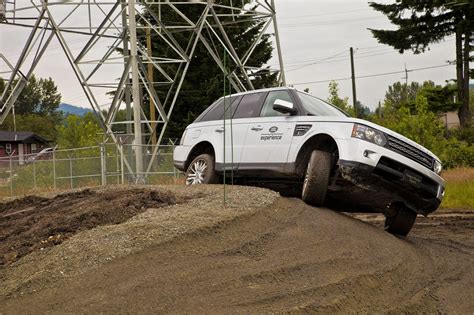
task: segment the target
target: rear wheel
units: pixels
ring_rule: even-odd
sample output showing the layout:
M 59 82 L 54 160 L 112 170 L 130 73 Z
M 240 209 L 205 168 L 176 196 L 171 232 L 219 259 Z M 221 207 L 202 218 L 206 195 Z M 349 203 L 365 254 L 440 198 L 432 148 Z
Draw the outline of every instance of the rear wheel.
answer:
M 218 175 L 215 170 L 215 160 L 213 155 L 207 154 L 201 154 L 194 159 L 190 164 L 186 172 L 186 185 L 207 184 L 214 184 L 218 183 L 219 179 Z
M 304 179 L 302 194 L 302 200 L 310 205 L 321 206 L 324 202 L 326 197 L 331 169 L 331 153 L 317 150 L 314 150 L 311 154 L 307 167 Z
M 401 205 L 403 206 L 399 206 L 397 210 L 393 216 L 386 216 L 385 225 L 385 230 L 390 233 L 396 235 L 405 236 L 409 233 L 413 226 L 415 222 L 417 215 L 416 213 L 405 206 Z

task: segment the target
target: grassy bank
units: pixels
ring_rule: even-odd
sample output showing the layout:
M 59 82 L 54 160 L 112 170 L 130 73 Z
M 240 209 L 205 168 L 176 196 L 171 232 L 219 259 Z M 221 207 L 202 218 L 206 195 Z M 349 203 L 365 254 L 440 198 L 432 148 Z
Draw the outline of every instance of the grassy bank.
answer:
M 451 170 L 444 171 L 441 176 L 446 180 L 447 184 L 446 189 L 446 194 L 441 206 L 442 208 L 449 209 L 474 209 L 474 168 L 459 168 Z

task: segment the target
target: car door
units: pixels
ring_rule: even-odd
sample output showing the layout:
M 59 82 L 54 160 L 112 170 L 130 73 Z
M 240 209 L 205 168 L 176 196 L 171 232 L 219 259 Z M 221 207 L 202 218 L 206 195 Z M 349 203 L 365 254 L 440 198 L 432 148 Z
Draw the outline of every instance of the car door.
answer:
M 220 148 L 220 152 L 216 152 L 216 165 L 218 170 L 223 170 L 238 169 L 240 165 L 243 150 L 248 127 L 248 119 L 258 117 L 267 92 L 257 92 L 243 95 L 232 101 L 230 108 L 226 105 L 225 125 L 223 115 L 219 121 L 214 131 L 221 135 L 221 145 L 215 147 Z
M 247 124 L 243 122 L 236 122 L 230 119 L 243 96 L 229 96 L 221 99 L 199 118 L 199 122 L 189 131 L 191 136 L 196 143 L 205 140 L 209 141 L 213 144 L 215 151 L 215 156 L 216 170 L 221 171 L 225 169 L 236 169 L 240 161 L 241 151 L 243 146 L 247 128 Z
M 295 102 L 290 94 L 287 90 L 277 90 L 275 91 L 270 91 L 267 95 L 260 113 L 259 117 L 249 119 L 247 132 L 242 153 L 241 162 L 239 168 L 243 170 L 248 169 L 270 170 L 283 172 L 285 168 L 292 139 L 296 123 L 298 118 L 289 114 L 284 114 L 274 110 L 273 107 L 276 101 L 282 102 L 290 106 L 294 106 Z

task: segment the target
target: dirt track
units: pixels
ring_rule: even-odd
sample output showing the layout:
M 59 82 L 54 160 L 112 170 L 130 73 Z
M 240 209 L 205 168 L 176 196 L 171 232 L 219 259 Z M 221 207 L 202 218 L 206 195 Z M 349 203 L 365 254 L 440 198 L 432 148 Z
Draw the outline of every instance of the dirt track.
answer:
M 6 285 L 0 292 L 0 313 L 43 312 L 98 312 L 113 313 L 133 312 L 191 313 L 258 312 L 392 312 L 430 312 L 470 313 L 474 312 L 474 219 L 470 211 L 441 213 L 431 219 L 421 219 L 407 239 L 401 239 L 385 233 L 379 215 L 348 215 L 310 207 L 298 200 L 275 197 L 273 193 L 254 189 L 234 187 L 230 195 L 231 202 L 257 202 L 258 196 L 269 194 L 259 209 L 229 207 L 225 211 L 218 205 L 207 202 L 222 190 L 218 187 L 203 187 L 184 194 L 193 202 L 188 206 L 181 204 L 141 214 L 148 224 L 167 210 L 166 220 L 160 218 L 159 222 L 185 226 L 185 222 L 194 221 L 192 225 L 179 233 L 134 239 L 131 243 L 135 249 L 119 254 L 122 243 L 114 251 L 111 245 L 122 241 L 122 231 L 139 233 L 143 225 L 138 217 L 119 225 L 99 227 L 88 233 L 82 232 L 45 253 L 33 253 L 0 270 L 0 278 Z M 98 250 L 111 259 L 99 264 L 73 264 L 84 255 L 73 250 L 81 243 L 89 250 L 87 241 L 92 237 L 97 243 L 90 250 L 91 259 L 98 260 L 92 253 Z M 69 266 L 65 275 L 57 278 L 38 275 L 46 260 L 55 274 Z M 67 266 L 54 265 L 48 258 L 62 256 L 68 255 Z M 220 208 L 214 214 L 219 220 L 200 220 L 209 215 L 212 207 Z M 26 271 L 31 272 L 18 285 L 14 284 Z M 174 222 L 171 218 L 174 208 L 179 215 Z M 182 194 L 178 188 L 177 199 Z

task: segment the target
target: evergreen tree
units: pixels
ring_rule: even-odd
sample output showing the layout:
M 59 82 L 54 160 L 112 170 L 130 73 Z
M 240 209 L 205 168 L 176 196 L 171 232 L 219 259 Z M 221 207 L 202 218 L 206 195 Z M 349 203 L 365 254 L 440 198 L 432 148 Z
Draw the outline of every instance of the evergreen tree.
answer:
M 461 104 L 455 101 L 456 87 L 452 84 L 448 84 L 444 86 L 436 85 L 431 81 L 426 81 L 421 84 L 417 82 L 412 82 L 408 85 L 405 83 L 397 82 L 390 86 L 385 94 L 384 107 L 389 110 L 397 110 L 403 107 L 409 108 L 412 112 L 416 112 L 416 100 L 417 96 L 421 95 L 425 97 L 428 103 L 428 110 L 429 110 L 435 113 L 443 113 L 449 111 L 457 110 Z
M 422 1 L 414 0 L 396 0 L 395 3 L 389 4 L 370 2 L 370 6 L 386 15 L 391 22 L 399 28 L 395 30 L 380 30 L 370 29 L 379 42 L 390 45 L 402 53 L 406 50 L 411 50 L 415 53 L 420 53 L 425 51 L 431 43 L 439 42 L 448 36 L 455 34 L 458 97 L 462 104 L 459 109 L 458 113 L 462 127 L 469 125 L 471 121 L 471 115 L 469 107 L 469 78 L 472 73 L 469 68 L 470 54 L 470 37 L 474 29 L 474 1 L 470 0 L 435 0 Z

